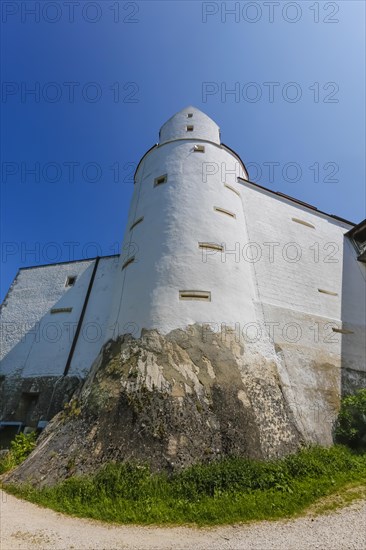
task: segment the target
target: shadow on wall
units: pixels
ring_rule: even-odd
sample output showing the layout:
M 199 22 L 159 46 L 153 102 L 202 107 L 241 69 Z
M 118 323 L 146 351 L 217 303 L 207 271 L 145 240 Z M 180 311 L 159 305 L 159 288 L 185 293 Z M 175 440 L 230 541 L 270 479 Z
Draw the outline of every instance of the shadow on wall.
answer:
M 366 386 L 366 257 L 365 253 L 366 243 L 366 220 L 356 226 L 344 236 L 342 284 L 342 296 L 341 317 L 342 321 L 341 338 L 341 365 L 342 369 L 341 384 L 342 397 L 358 389 Z

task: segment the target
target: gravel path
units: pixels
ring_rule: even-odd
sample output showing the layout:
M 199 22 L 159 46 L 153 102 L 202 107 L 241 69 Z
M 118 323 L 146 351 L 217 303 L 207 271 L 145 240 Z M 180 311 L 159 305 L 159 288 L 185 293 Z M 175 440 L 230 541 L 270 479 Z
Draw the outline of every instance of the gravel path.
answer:
M 360 501 L 330 514 L 314 517 L 308 516 L 293 520 L 270 522 L 266 521 L 244 525 L 234 525 L 216 528 L 200 529 L 180 527 L 166 528 L 110 525 L 95 521 L 74 518 L 43 508 L 1 492 L 1 516 L 0 520 L 1 536 L 1 550 L 83 550 L 109 550 L 113 549 L 144 550 L 190 549 L 199 550 L 265 550 L 269 549 L 284 550 L 323 549 L 336 550 L 341 549 L 366 550 L 366 501 Z

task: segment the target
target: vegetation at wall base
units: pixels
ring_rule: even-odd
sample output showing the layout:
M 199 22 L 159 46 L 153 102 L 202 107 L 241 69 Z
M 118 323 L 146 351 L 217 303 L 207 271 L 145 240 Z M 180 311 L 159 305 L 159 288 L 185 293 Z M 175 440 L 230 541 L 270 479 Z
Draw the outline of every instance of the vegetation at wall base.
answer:
M 27 457 L 32 452 L 36 445 L 36 432 L 32 432 L 28 434 L 20 433 L 15 436 L 14 440 L 11 442 L 9 451 L 3 455 L 3 456 L 0 460 L 0 475 L 12 469 L 23 462 Z
M 354 449 L 366 451 L 366 389 L 361 389 L 354 393 L 356 394 L 346 396 L 342 400 L 341 405 L 335 429 L 335 438 L 338 443 L 346 445 Z
M 359 485 L 366 483 L 366 453 L 356 453 L 342 446 L 335 446 L 331 448 L 311 447 L 280 460 L 264 462 L 232 457 L 209 464 L 196 465 L 173 475 L 152 473 L 146 465 L 128 463 L 108 464 L 92 477 L 72 477 L 52 488 L 35 489 L 29 486 L 6 486 L 7 491 L 38 504 L 72 515 L 97 519 L 109 522 L 145 524 L 180 524 L 215 525 L 265 519 L 275 519 L 297 515 L 322 497 L 333 494 L 350 484 Z

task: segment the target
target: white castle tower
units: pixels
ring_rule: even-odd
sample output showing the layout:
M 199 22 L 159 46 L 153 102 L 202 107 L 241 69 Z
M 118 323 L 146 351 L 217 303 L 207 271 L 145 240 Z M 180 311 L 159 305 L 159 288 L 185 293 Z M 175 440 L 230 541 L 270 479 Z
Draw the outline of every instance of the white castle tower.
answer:
M 189 106 L 170 118 L 160 130 L 159 142 L 144 155 L 136 170 L 134 190 L 121 255 L 82 259 L 20 269 L 0 309 L 0 435 L 9 441 L 24 426 L 42 428 L 63 406 L 90 371 L 92 365 L 99 367 L 105 344 L 127 332 L 137 339 L 143 329 L 156 329 L 163 334 L 195 324 L 223 335 L 227 326 L 235 329 L 226 341 L 234 353 L 243 378 L 242 391 L 234 381 L 233 390 L 246 408 L 251 400 L 254 417 L 260 419 L 260 435 L 263 446 L 283 441 L 279 425 L 266 419 L 281 417 L 284 401 L 290 407 L 298 431 L 306 442 L 330 444 L 340 396 L 366 385 L 365 329 L 366 255 L 366 220 L 357 225 L 292 197 L 251 182 L 240 158 L 220 141 L 219 128 L 207 115 Z M 201 341 L 187 331 L 188 341 L 197 357 L 215 356 L 216 348 L 201 348 Z M 219 355 L 222 368 L 230 370 L 232 361 Z M 165 350 L 171 340 L 157 337 Z
M 235 242 L 248 243 L 240 187 L 237 178 L 249 179 L 240 157 L 220 142 L 220 131 L 216 123 L 198 109 L 190 106 L 177 113 L 162 126 L 159 135 L 159 142 L 146 153 L 139 163 L 135 176 L 135 187 L 123 243 L 120 266 L 116 281 L 114 309 L 111 320 L 114 327 L 114 337 L 125 332 L 134 332 L 137 337 L 143 328 L 154 328 L 164 333 L 196 323 L 210 323 L 232 325 L 239 322 L 255 321 L 253 302 L 254 293 L 250 262 L 225 261 L 231 249 L 235 255 Z

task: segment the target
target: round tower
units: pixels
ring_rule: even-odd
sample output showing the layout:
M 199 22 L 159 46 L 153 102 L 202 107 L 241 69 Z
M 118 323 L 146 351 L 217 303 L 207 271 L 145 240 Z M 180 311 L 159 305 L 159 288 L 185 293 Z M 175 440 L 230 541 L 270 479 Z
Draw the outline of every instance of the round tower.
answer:
M 198 109 L 187 107 L 170 118 L 161 128 L 158 143 L 148 151 L 140 161 L 135 174 L 135 187 L 128 218 L 116 283 L 114 309 L 111 319 L 115 337 L 128 331 L 139 337 L 142 328 L 158 330 L 164 333 L 196 323 L 209 323 L 213 325 L 246 323 L 254 320 L 254 291 L 251 272 L 252 266 L 241 254 L 242 247 L 248 242 L 240 185 L 236 178 L 248 178 L 245 168 L 239 157 L 220 141 L 220 130 L 216 123 Z

